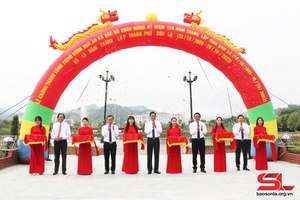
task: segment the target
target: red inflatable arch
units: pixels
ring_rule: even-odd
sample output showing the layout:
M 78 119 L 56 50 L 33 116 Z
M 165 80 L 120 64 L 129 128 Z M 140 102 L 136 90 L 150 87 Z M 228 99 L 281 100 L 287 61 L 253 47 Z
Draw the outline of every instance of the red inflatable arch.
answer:
M 28 150 L 22 149 L 22 144 L 25 134 L 30 132 L 30 128 L 34 123 L 34 117 L 38 115 L 43 116 L 43 124 L 49 125 L 55 108 L 62 94 L 73 79 L 83 70 L 91 64 L 105 56 L 123 49 L 140 46 L 157 46 L 168 47 L 184 51 L 211 63 L 214 67 L 221 71 L 233 84 L 242 97 L 244 103 L 247 108 L 252 128 L 258 115 L 263 117 L 268 130 L 277 137 L 277 131 L 276 118 L 270 98 L 264 85 L 254 70 L 240 55 L 233 47 L 225 43 L 214 35 L 202 30 L 191 26 L 159 21 L 140 21 L 109 26 L 90 35 L 82 39 L 63 52 L 50 66 L 37 84 L 27 106 L 21 128 L 20 143 L 21 147 L 20 152 L 21 160 L 28 159 Z

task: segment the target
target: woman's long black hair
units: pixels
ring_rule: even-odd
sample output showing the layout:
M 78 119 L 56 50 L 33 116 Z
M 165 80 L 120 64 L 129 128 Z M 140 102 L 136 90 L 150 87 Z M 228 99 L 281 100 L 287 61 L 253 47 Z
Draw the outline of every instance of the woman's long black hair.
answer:
M 82 121 L 86 120 L 88 123 L 89 121 L 87 117 L 83 117 Z
M 216 119 L 216 123 L 215 127 L 217 127 L 214 129 L 214 133 L 216 133 L 217 128 L 218 125 L 217 122 L 218 119 L 222 119 L 220 120 L 223 121 L 222 117 L 217 117 Z M 223 122 L 221 122 L 221 126 L 224 131 L 225 129 L 225 128 L 223 124 Z
M 258 120 L 261 119 L 262 121 L 262 126 L 264 126 L 264 121 L 262 117 L 258 117 L 256 121 L 256 126 L 258 126 Z
M 135 118 L 133 116 L 129 116 L 127 120 L 127 121 L 125 129 L 127 133 L 128 130 L 130 125 L 129 124 L 129 119 L 133 119 L 134 120 L 133 125 L 133 126 L 136 130 L 138 133 L 138 128 L 136 124 Z
M 177 118 L 176 117 L 172 117 L 170 121 L 169 128 L 172 128 L 172 120 L 175 119 L 176 119 L 177 122 Z M 177 125 L 177 124 L 176 123 L 176 125 Z
M 41 121 L 40 126 L 40 130 L 42 131 L 42 117 L 40 116 L 36 116 L 35 119 L 35 121 L 38 121 L 36 120 Z

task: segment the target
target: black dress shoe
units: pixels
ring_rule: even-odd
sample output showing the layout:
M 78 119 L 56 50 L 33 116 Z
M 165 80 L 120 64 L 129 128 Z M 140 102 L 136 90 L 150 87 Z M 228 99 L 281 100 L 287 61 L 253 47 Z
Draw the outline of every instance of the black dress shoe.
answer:
M 54 171 L 53 175 L 57 175 L 59 173 L 55 172 Z
M 193 169 L 193 173 L 196 173 L 197 171 L 197 169 Z
M 156 171 L 153 173 L 160 174 L 162 174 L 160 173 L 162 172 Z
M 113 171 L 110 173 L 114 175 L 116 173 Z
M 247 168 L 243 168 L 243 170 L 249 171 L 249 169 Z
M 105 175 L 110 173 L 108 172 L 110 171 L 105 171 L 104 173 Z
M 205 169 L 201 169 L 202 174 L 203 173 L 206 173 L 206 170 Z
M 51 159 L 47 158 L 46 161 L 53 161 Z
M 237 168 L 237 171 L 240 171 L 240 168 Z
M 61 173 L 64 175 L 67 175 L 67 173 L 65 172 Z
M 149 171 L 148 170 L 148 174 L 151 174 L 153 172 Z

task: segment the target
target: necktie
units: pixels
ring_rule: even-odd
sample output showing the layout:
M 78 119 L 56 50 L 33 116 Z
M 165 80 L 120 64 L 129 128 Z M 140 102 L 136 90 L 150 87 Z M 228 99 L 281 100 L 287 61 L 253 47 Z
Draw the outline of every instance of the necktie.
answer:
M 58 132 L 57 137 L 58 138 L 60 138 L 61 128 L 62 130 L 62 124 L 60 123 Z
M 155 131 L 153 127 L 152 132 L 152 140 L 155 140 Z
M 241 131 L 241 139 L 244 139 L 244 133 L 245 132 Z M 242 123 L 241 126 L 242 128 Z
M 197 129 L 198 127 L 197 135 L 197 139 L 200 140 L 200 133 L 199 126 L 199 122 L 197 122 Z
M 109 141 L 111 144 L 112 140 L 112 132 L 110 127 L 109 132 Z

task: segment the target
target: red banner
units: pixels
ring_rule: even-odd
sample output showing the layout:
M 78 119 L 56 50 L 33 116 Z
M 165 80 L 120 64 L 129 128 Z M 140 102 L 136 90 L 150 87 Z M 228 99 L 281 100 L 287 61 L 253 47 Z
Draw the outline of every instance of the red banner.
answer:
M 44 151 L 47 151 L 48 147 L 47 139 L 46 135 L 41 135 L 29 134 L 25 134 L 25 136 L 23 142 L 26 145 L 30 145 L 39 144 L 44 145 L 46 142 L 46 145 L 44 149 Z
M 126 144 L 140 142 L 141 144 L 141 150 L 144 150 L 144 144 L 143 135 L 141 134 L 124 134 L 123 137 L 123 143 L 125 146 L 126 149 Z
M 255 148 L 259 148 L 259 145 L 257 145 L 261 142 L 269 142 L 271 146 L 272 156 L 272 160 L 275 161 L 277 160 L 277 152 L 276 145 L 275 140 L 276 142 L 276 137 L 273 135 L 265 133 L 266 134 L 262 134 L 254 135 L 253 138 L 253 143 Z
M 169 147 L 174 146 L 180 145 L 181 146 L 187 146 L 188 144 L 188 139 L 186 137 L 182 136 L 176 136 L 172 137 L 167 137 L 167 144 Z
M 262 141 L 266 142 L 275 143 L 276 139 L 274 135 L 264 134 L 257 134 L 259 135 L 254 135 L 253 139 L 254 145 L 257 149 L 258 147 L 258 146 L 256 147 L 255 145 Z
M 47 143 L 47 137 L 44 135 L 39 135 L 29 134 L 25 134 L 24 141 L 23 141 L 25 145 L 37 144 L 41 144 L 44 145 L 44 143 Z
M 233 84 L 240 94 L 245 104 L 248 109 L 252 108 L 270 101 L 270 98 L 264 85 L 254 70 L 233 48 L 217 38 L 218 34 L 211 34 L 203 29 L 169 22 L 153 21 L 143 21 L 139 22 L 133 22 L 115 25 L 106 28 L 96 32 L 88 37 L 82 39 L 69 48 L 54 61 L 40 80 L 36 86 L 31 96 L 30 100 L 51 109 L 54 109 L 61 95 L 72 80 L 83 70 L 89 65 L 107 55 L 123 49 L 141 46 L 159 46 L 168 47 L 181 50 L 199 57 L 200 58 L 211 63 L 214 67 L 221 71 Z
M 167 154 L 169 154 L 169 148 L 173 146 L 185 146 L 186 148 L 186 154 L 188 151 L 188 139 L 186 137 L 182 136 L 169 136 L 171 137 L 167 137 L 166 139 L 167 147 L 166 145 L 167 150 Z
M 236 148 L 236 143 L 234 134 L 231 132 L 216 132 L 216 133 L 212 135 L 213 139 L 213 143 L 215 144 L 215 142 L 221 142 L 230 141 L 230 150 L 235 150 Z M 215 148 L 217 148 L 217 145 L 214 145 Z
M 85 143 L 93 143 L 94 141 L 94 137 L 91 135 L 75 135 L 77 136 L 73 136 L 72 139 L 72 143 L 73 145 Z
M 99 148 L 98 148 L 94 139 L 93 135 L 77 135 L 72 137 L 72 143 L 74 146 L 76 155 L 78 155 L 77 153 L 76 144 L 92 143 L 94 143 L 96 152 L 96 156 L 99 156 L 100 154 Z

